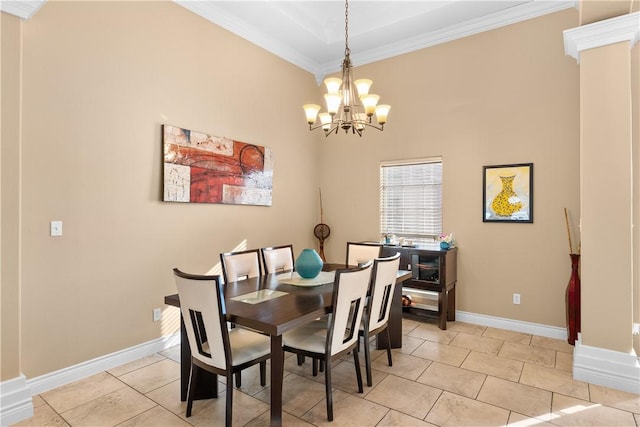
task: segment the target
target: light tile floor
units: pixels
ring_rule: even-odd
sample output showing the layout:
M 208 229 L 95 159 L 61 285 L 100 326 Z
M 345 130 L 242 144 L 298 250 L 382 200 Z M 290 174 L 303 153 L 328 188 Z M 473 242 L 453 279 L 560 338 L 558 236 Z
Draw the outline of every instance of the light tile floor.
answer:
M 373 351 L 373 387 L 366 387 L 363 394 L 358 393 L 351 355 L 344 358 L 333 367 L 334 403 L 334 422 L 327 422 L 323 374 L 313 378 L 309 363 L 299 367 L 294 356 L 288 356 L 285 362 L 283 425 L 288 426 L 503 426 L 640 426 L 640 396 L 574 380 L 571 373 L 573 347 L 564 341 L 458 322 L 450 322 L 446 331 L 439 330 L 435 324 L 403 319 L 403 349 L 394 350 L 392 367 L 387 366 L 385 351 Z M 34 417 L 17 424 L 23 426 L 216 426 L 224 425 L 225 385 L 219 386 L 220 398 L 194 402 L 193 417 L 184 417 L 186 404 L 179 399 L 179 347 L 144 358 L 34 397 Z M 243 372 L 242 387 L 234 392 L 234 426 L 267 426 L 269 422 L 269 383 L 261 388 L 257 366 Z

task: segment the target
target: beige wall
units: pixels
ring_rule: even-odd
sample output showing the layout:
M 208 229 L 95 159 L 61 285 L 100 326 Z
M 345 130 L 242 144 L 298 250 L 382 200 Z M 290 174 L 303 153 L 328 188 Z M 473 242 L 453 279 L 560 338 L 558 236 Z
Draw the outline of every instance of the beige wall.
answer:
M 378 239 L 379 161 L 442 155 L 444 163 L 444 229 L 456 236 L 459 246 L 457 310 L 561 327 L 565 326 L 564 296 L 570 273 L 570 258 L 563 209 L 567 208 L 576 225 L 579 215 L 579 83 L 577 62 L 564 54 L 562 30 L 577 26 L 577 10 L 571 9 L 355 69 L 355 78 L 368 77 L 374 80 L 372 91 L 381 95 L 381 101 L 393 105 L 385 133 L 368 132 L 361 140 L 352 136 L 331 137 L 321 145 L 324 171 L 321 175 L 326 221 L 333 229 L 327 244 L 329 258 L 342 260 L 346 240 Z M 534 224 L 482 223 L 482 166 L 534 162 Z M 521 305 L 512 305 L 512 293 L 521 293 Z M 579 231 L 574 227 L 574 242 Z
M 204 274 L 219 263 L 219 252 L 232 250 L 244 242 L 247 248 L 292 242 L 297 250 L 313 244 L 312 226 L 317 214 L 317 146 L 308 134 L 301 105 L 317 91 L 311 75 L 170 2 L 47 2 L 35 16 L 24 23 L 24 98 L 22 218 L 22 310 L 23 372 L 30 378 L 141 343 L 177 331 L 177 309 L 164 307 L 163 296 L 175 292 L 171 267 Z M 273 207 L 162 203 L 162 150 L 161 125 L 165 123 L 271 147 L 275 161 Z M 50 220 L 63 220 L 63 237 L 48 237 Z M 164 308 L 164 322 L 152 323 L 152 308 Z M 303 123 L 297 127 L 289 118 L 299 118 Z
M 19 100 L 20 78 L 20 19 L 3 13 L 0 17 L 1 43 L 0 51 L 1 57 L 1 83 L 0 91 L 2 95 L 0 149 L 0 183 L 0 216 L 1 220 L 0 233 L 0 338 L 0 381 L 14 378 L 20 373 L 19 346 L 20 339 L 19 268 L 19 181 Z
M 444 229 L 455 234 L 460 244 L 458 310 L 564 327 L 564 293 L 570 272 L 563 207 L 577 220 L 579 205 L 578 65 L 563 53 L 562 30 L 577 26 L 577 10 L 568 10 L 355 69 L 356 76 L 373 78 L 375 91 L 393 106 L 385 133 L 368 132 L 364 138 L 308 133 L 300 105 L 320 100 L 321 92 L 311 75 L 238 38 L 174 4 L 165 2 L 49 2 L 23 26 L 24 38 L 21 237 L 22 247 L 22 371 L 30 378 L 172 333 L 177 327 L 175 309 L 164 309 L 165 323 L 151 323 L 151 308 L 163 307 L 163 296 L 176 291 L 170 271 L 174 265 L 193 272 L 206 272 L 217 265 L 219 252 L 233 249 L 246 239 L 247 247 L 293 242 L 297 250 L 315 244 L 311 230 L 318 221 L 317 188 L 322 187 L 325 219 L 333 230 L 325 248 L 330 262 L 343 260 L 346 240 L 378 239 L 378 169 L 380 161 L 442 155 L 444 159 Z M 162 122 L 273 147 L 275 159 L 274 198 L 272 207 L 167 204 L 161 202 L 162 152 L 160 129 Z M 534 162 L 534 224 L 486 224 L 481 221 L 482 165 Z M 48 237 L 50 220 L 64 220 L 62 238 Z M 511 294 L 522 294 L 522 305 L 512 305 Z

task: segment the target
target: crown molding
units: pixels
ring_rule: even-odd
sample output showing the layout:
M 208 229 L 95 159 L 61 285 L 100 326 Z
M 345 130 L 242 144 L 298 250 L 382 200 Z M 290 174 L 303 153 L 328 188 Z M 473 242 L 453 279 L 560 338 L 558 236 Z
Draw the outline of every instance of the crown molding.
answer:
M 640 12 L 636 12 L 631 14 L 623 15 L 605 20 L 563 31 L 565 54 L 574 57 L 579 64 L 580 53 L 584 50 L 600 47 L 620 42 L 629 41 L 632 48 L 640 38 Z
M 363 65 L 433 46 L 534 18 L 566 9 L 577 7 L 577 1 L 573 0 L 532 1 L 476 19 L 469 20 L 458 25 L 451 26 L 441 31 L 427 31 L 422 35 L 406 39 L 380 46 L 374 49 L 352 53 L 351 57 L 355 66 Z M 174 2 L 200 16 L 299 67 L 313 74 L 319 84 L 326 75 L 340 71 L 340 61 L 333 59 L 328 62 L 323 63 L 313 60 L 310 56 L 289 47 L 284 43 L 257 29 L 241 22 L 235 17 L 227 13 L 221 8 L 217 8 L 214 2 L 202 2 L 186 0 L 173 0 Z
M 244 24 L 236 17 L 228 13 L 223 9 L 216 6 L 214 2 L 203 2 L 188 0 L 172 0 L 177 4 L 219 26 L 248 41 L 305 70 L 312 72 L 320 67 L 319 63 L 289 47 L 267 33 L 249 25 Z
M 350 54 L 354 66 L 364 65 L 434 46 L 513 24 L 570 8 L 577 8 L 577 1 L 571 0 L 560 0 L 558 1 L 534 1 L 510 9 L 485 16 L 481 18 L 470 20 L 462 24 L 448 27 L 440 31 L 427 32 L 417 37 L 409 38 L 385 45 L 378 48 Z M 336 66 L 336 62 L 322 64 L 314 69 L 302 68 L 314 74 L 319 85 L 325 75 L 340 71 L 340 67 Z M 289 61 L 299 66 L 294 61 Z
M 375 49 L 351 54 L 352 62 L 356 65 L 362 65 L 401 55 L 425 48 L 441 44 L 484 32 L 496 29 L 570 8 L 577 8 L 577 1 L 558 0 L 560 1 L 534 1 L 505 10 L 467 21 L 461 24 L 448 27 L 440 31 L 428 32 L 417 37 L 409 38 L 383 46 L 379 49 Z
M 26 20 L 32 17 L 42 6 L 46 0 L 26 0 L 18 1 L 2 0 L 0 3 L 0 11 L 5 12 Z

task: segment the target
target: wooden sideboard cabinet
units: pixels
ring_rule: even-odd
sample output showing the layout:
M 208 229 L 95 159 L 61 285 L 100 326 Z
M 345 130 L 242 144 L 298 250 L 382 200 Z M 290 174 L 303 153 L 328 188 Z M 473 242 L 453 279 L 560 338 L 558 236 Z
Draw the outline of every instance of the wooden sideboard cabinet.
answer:
M 391 256 L 397 252 L 401 252 L 399 269 L 410 270 L 413 276 L 402 283 L 402 294 L 410 296 L 412 300 L 412 306 L 403 306 L 402 310 L 405 315 L 418 318 L 437 318 L 439 328 L 445 330 L 448 321 L 455 321 L 455 293 L 457 278 L 457 248 L 443 250 L 436 245 L 410 247 L 390 246 L 384 245 L 381 256 Z

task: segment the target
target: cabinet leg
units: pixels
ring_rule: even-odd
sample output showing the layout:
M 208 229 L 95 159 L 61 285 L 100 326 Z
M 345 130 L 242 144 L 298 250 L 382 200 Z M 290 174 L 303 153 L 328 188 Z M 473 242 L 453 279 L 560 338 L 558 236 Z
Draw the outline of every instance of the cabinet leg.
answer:
M 438 325 L 441 330 L 446 330 L 447 322 L 448 294 L 445 287 L 442 292 L 439 293 L 438 300 Z
M 455 321 L 455 303 L 456 287 L 455 283 L 454 283 L 450 291 L 446 292 L 448 293 L 448 298 L 447 319 L 449 321 Z

